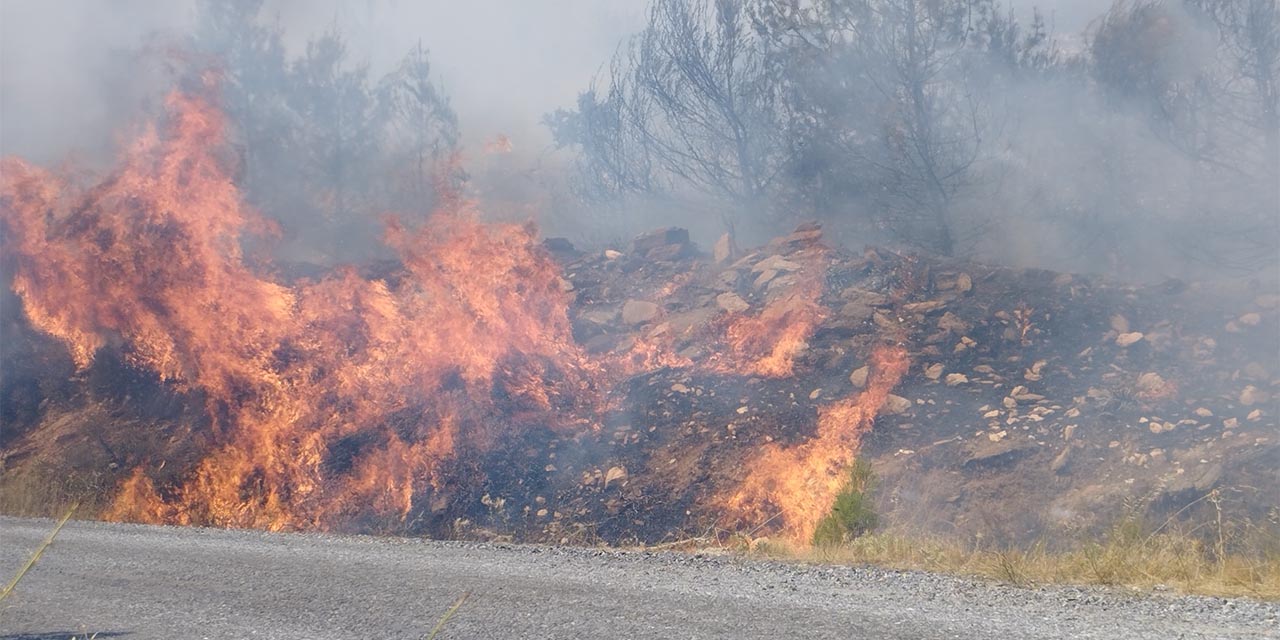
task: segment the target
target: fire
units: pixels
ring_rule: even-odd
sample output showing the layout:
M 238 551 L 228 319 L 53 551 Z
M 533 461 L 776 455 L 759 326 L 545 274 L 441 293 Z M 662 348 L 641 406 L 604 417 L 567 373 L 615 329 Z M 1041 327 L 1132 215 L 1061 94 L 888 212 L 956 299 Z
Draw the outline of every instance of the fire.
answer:
M 731 372 L 774 378 L 782 378 L 792 376 L 795 357 L 806 349 L 809 337 L 826 316 L 826 309 L 820 302 L 825 289 L 825 268 L 826 252 L 821 246 L 806 250 L 801 270 L 794 276 L 796 281 L 769 300 L 759 315 L 739 317 L 727 327 L 725 334 L 730 357 L 725 369 Z
M 672 325 L 660 324 L 619 351 L 590 361 L 573 340 L 563 279 L 532 225 L 482 223 L 475 205 L 443 187 L 440 207 L 417 229 L 390 219 L 385 242 L 400 255 L 400 268 L 383 278 L 367 278 L 353 268 L 340 269 L 319 280 L 284 281 L 242 253 L 245 239 L 275 232 L 273 225 L 246 204 L 231 178 L 235 172 L 224 140 L 227 124 L 212 100 L 178 92 L 166 99 L 167 119 L 126 150 L 115 172 L 88 190 L 15 159 L 3 160 L 0 190 L 6 264 L 31 325 L 63 342 L 80 368 L 90 367 L 99 351 L 108 347 L 206 407 L 211 445 L 200 459 L 174 477 L 158 475 L 163 459 L 134 468 L 103 518 L 144 522 L 284 529 L 390 529 L 448 515 L 447 509 L 485 485 L 484 456 L 531 429 L 574 435 L 598 423 L 607 408 L 603 389 L 627 376 L 664 367 L 694 368 L 745 376 L 788 377 L 822 319 L 828 249 L 815 245 L 773 260 L 778 270 L 758 278 L 765 302 L 760 312 L 726 317 L 723 334 L 699 336 L 722 352 L 698 363 L 673 351 Z M 787 530 L 804 538 L 829 506 L 861 436 L 906 368 L 903 349 L 878 350 L 875 372 L 865 393 L 822 409 L 817 438 L 794 449 L 767 448 L 728 507 L 747 523 L 771 508 L 782 509 Z M 689 283 L 692 274 L 672 280 L 657 296 L 662 300 Z
M 220 112 L 202 97 L 176 93 L 167 100 L 167 123 L 130 147 L 114 175 L 84 192 L 18 160 L 5 160 L 1 190 L 6 231 L 5 253 L 13 267 L 15 289 L 33 326 L 63 341 L 81 368 L 89 366 L 99 348 L 118 344 L 130 363 L 206 400 L 217 438 L 216 446 L 178 486 L 156 487 L 146 468 L 136 469 L 105 516 L 114 519 L 275 529 L 327 528 L 358 520 L 407 518 L 444 505 L 467 473 L 454 468 L 460 459 L 488 451 L 502 438 L 525 427 L 569 428 L 571 410 L 595 398 L 591 367 L 574 344 L 557 268 L 529 226 L 481 224 L 472 204 L 450 196 L 421 230 L 391 224 L 387 242 L 402 254 L 403 271 L 386 280 L 366 280 L 350 269 L 317 282 L 283 285 L 249 267 L 240 249 L 242 237 L 271 227 L 242 201 L 222 151 L 225 124 Z
M 757 524 L 775 520 L 780 522 L 780 528 L 795 540 L 807 543 L 812 537 L 817 524 L 830 510 L 836 496 L 846 480 L 845 472 L 857 453 L 861 438 L 873 425 L 875 418 L 892 390 L 906 373 L 909 363 L 905 349 L 896 346 L 876 348 L 872 356 L 872 370 L 865 391 L 820 409 L 816 437 L 790 449 L 770 444 L 749 465 L 750 471 L 740 487 L 723 502 L 727 513 L 740 522 Z

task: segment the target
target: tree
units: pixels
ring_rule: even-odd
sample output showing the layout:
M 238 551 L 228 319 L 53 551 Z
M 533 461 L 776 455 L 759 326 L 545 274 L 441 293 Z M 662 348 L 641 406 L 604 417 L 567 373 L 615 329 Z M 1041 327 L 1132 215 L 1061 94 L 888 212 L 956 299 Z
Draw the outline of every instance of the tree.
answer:
M 816 0 L 804 4 L 790 0 L 767 0 L 758 12 L 758 21 L 777 47 L 818 75 L 795 84 L 798 101 L 807 115 L 799 120 L 809 147 L 841 173 L 869 176 L 863 189 L 877 211 L 878 223 L 905 241 L 952 256 L 956 250 L 955 200 L 974 178 L 973 167 L 980 155 L 986 121 L 985 106 L 971 90 L 966 48 L 974 31 L 974 0 Z
M 408 52 L 397 67 L 380 81 L 377 90 L 376 120 L 385 143 L 387 193 L 392 195 L 385 204 L 388 209 L 404 212 L 430 210 L 437 175 L 457 150 L 459 139 L 457 119 L 444 92 L 433 81 L 427 52 L 420 43 Z
M 646 29 L 613 60 L 606 88 L 593 87 L 580 96 L 576 112 L 558 112 L 547 119 L 560 146 L 575 145 L 580 151 L 583 189 L 593 195 L 646 193 L 697 194 L 718 200 L 721 225 L 733 237 L 740 220 L 774 215 L 781 174 L 790 162 L 786 109 L 776 68 L 770 65 L 742 0 L 654 0 Z

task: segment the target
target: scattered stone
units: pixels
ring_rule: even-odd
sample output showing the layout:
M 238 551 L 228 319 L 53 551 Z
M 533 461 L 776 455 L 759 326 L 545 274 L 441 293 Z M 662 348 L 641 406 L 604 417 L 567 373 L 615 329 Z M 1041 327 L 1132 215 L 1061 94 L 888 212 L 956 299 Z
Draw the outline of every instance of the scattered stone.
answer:
M 1223 464 L 1213 463 L 1175 477 L 1166 486 L 1162 495 L 1163 499 L 1182 504 L 1199 499 L 1218 486 L 1222 479 L 1224 471 Z
M 616 250 L 610 249 L 606 249 L 603 253 L 604 257 L 609 260 L 615 260 L 619 258 L 624 254 Z
M 1038 447 L 1032 440 L 1008 438 L 997 441 L 981 442 L 973 448 L 970 454 L 964 461 L 964 467 L 971 469 L 978 468 L 991 468 L 1004 467 L 1012 464 L 1036 451 Z
M 637 325 L 644 324 L 653 320 L 658 316 L 660 309 L 658 305 L 651 302 L 631 299 L 625 302 L 622 309 L 622 321 L 629 325 Z
M 808 396 L 810 400 L 816 400 L 821 396 L 822 390 L 821 388 L 817 388 L 812 391 Z
M 1260 314 L 1256 312 L 1252 312 L 1242 315 L 1237 321 L 1242 325 L 1253 327 L 1259 325 L 1262 319 Z
M 567 238 L 561 237 L 549 237 L 543 240 L 543 245 L 551 254 L 564 258 L 573 258 L 582 255 Z
M 968 383 L 969 379 L 964 374 L 958 373 L 954 373 L 946 375 L 945 382 L 946 386 L 952 387 Z
M 717 241 L 714 245 L 712 252 L 714 261 L 718 264 L 724 263 L 732 257 L 732 241 L 729 234 L 725 232 Z
M 891 394 L 887 396 L 882 408 L 882 412 L 889 415 L 899 415 L 907 412 L 913 407 L 913 403 L 909 399 Z
M 775 278 L 779 273 L 775 270 L 766 270 L 759 275 L 754 282 L 753 286 L 758 289 L 766 285 Z
M 940 363 L 936 363 L 926 367 L 924 370 L 924 376 L 931 380 L 938 380 L 944 371 L 944 365 Z
M 1119 334 L 1125 334 L 1130 332 L 1130 325 L 1127 319 L 1122 315 L 1117 314 L 1110 317 L 1110 327 Z
M 625 481 L 628 477 L 628 470 L 623 466 L 612 466 L 606 473 L 604 477 L 604 486 L 607 488 L 613 481 Z
M 690 242 L 688 230 L 676 227 L 668 227 L 644 233 L 636 237 L 632 242 L 632 248 L 634 253 L 647 256 L 653 250 L 672 245 L 687 246 Z
M 1259 307 L 1267 310 L 1280 308 L 1280 294 L 1261 294 L 1254 298 L 1254 304 Z
M 690 392 L 690 388 L 685 385 L 680 383 L 676 383 L 670 386 L 671 391 L 683 394 L 686 394 Z
M 1051 472 L 1058 474 L 1066 473 L 1069 470 L 1071 458 L 1071 454 L 1074 448 L 1072 444 L 1068 443 L 1058 455 L 1052 461 L 1050 467 Z
M 720 308 L 729 313 L 740 313 L 748 310 L 750 306 L 745 300 L 735 293 L 731 292 L 727 292 L 721 294 L 716 297 L 717 304 Z
M 864 366 L 854 370 L 850 375 L 849 379 L 854 388 L 858 389 L 862 389 L 866 387 L 870 369 L 869 366 Z
M 1140 332 L 1131 332 L 1129 333 L 1121 333 L 1115 340 L 1116 344 L 1121 347 L 1128 347 L 1144 339 L 1144 334 Z
M 841 315 L 856 323 L 861 323 L 871 319 L 875 311 L 872 307 L 859 300 L 855 300 L 847 303 L 840 310 Z
M 1239 395 L 1238 400 L 1241 405 L 1247 406 L 1251 406 L 1257 403 L 1265 401 L 1265 394 L 1253 385 L 1248 385 L 1243 389 Z
M 968 332 L 971 328 L 970 324 L 962 320 L 954 314 L 949 311 L 944 313 L 937 323 L 938 329 L 950 332 L 956 335 L 962 335 Z
M 962 294 L 966 294 L 973 290 L 973 285 L 972 278 L 966 273 L 962 273 L 957 277 L 956 286 L 956 290 Z
M 1203 418 L 1213 417 L 1213 412 L 1205 407 L 1198 407 L 1194 412 L 1196 416 Z
M 789 272 L 801 270 L 801 265 L 786 259 L 780 255 L 775 254 L 756 263 L 751 270 L 753 273 L 757 273 L 770 271 L 781 272 Z

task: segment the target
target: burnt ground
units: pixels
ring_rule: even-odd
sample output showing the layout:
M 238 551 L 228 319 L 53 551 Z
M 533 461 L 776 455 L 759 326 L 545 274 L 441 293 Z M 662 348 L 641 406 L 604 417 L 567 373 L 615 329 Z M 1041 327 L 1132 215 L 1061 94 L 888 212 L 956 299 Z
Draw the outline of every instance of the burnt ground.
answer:
M 1137 287 L 1090 276 L 1004 268 L 871 248 L 859 253 L 821 247 L 820 230 L 804 226 L 791 236 L 721 261 L 698 251 L 679 231 L 658 231 L 616 251 L 582 254 L 563 242 L 548 243 L 564 269 L 576 339 L 590 355 L 636 364 L 633 375 L 617 376 L 594 427 L 571 435 L 535 427 L 459 471 L 475 479 L 443 501 L 429 501 L 402 522 L 351 523 L 350 530 L 417 530 L 434 536 L 567 542 L 651 543 L 727 533 L 715 500 L 743 480 L 752 457 L 764 443 L 798 444 L 814 434 L 819 406 L 851 395 L 872 346 L 893 340 L 909 349 L 912 367 L 864 440 L 862 452 L 882 478 L 877 496 L 885 521 L 904 528 L 1007 541 L 1027 541 L 1103 528 L 1127 513 L 1199 523 L 1219 509 L 1239 528 L 1280 528 L 1280 296 L 1243 283 L 1234 288 L 1176 281 Z M 6 494 L 59 477 L 66 493 L 105 492 L 142 460 L 174 480 L 195 463 L 211 436 L 201 399 L 169 388 L 104 356 L 87 372 L 75 373 L 59 345 L 29 330 L 10 295 L 3 303 L 5 342 L 0 440 Z M 795 360 L 792 376 L 773 378 L 736 373 L 724 357 L 724 327 L 737 314 L 755 314 L 797 286 L 800 264 L 816 264 L 823 266 L 822 319 Z M 668 356 L 662 362 L 639 365 L 644 345 Z

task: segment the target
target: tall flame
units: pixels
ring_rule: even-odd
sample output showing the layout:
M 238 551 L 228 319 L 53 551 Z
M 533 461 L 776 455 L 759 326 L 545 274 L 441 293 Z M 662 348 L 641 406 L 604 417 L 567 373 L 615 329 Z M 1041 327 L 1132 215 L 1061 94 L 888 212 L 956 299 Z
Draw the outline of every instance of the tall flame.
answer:
M 508 430 L 533 425 L 563 427 L 563 410 L 593 398 L 590 371 L 573 342 L 557 269 L 531 227 L 480 224 L 472 205 L 454 196 L 417 232 L 392 224 L 387 241 L 401 253 L 405 270 L 389 280 L 366 280 L 350 269 L 318 282 L 284 286 L 247 267 L 240 248 L 241 235 L 267 226 L 243 201 L 231 180 L 227 161 L 219 156 L 226 124 L 218 110 L 199 97 L 176 93 L 167 100 L 168 120 L 162 133 L 150 131 L 126 153 L 121 167 L 107 180 L 83 193 L 75 193 L 53 176 L 16 160 L 5 160 L 1 189 L 8 256 L 13 260 L 14 286 L 33 325 L 65 342 L 80 367 L 88 367 L 99 348 L 119 343 L 129 362 L 179 387 L 203 392 L 220 436 L 218 444 L 179 488 L 162 491 L 138 468 L 106 516 L 117 519 L 267 528 L 327 527 L 353 518 L 408 517 L 419 496 L 446 495 L 452 475 L 443 471 L 463 451 L 487 451 Z
M 872 370 L 865 391 L 819 409 L 817 436 L 807 442 L 790 448 L 768 445 L 748 466 L 750 471 L 738 489 L 725 500 L 726 512 L 743 524 L 762 523 L 777 519 L 786 533 L 796 540 L 807 543 L 812 537 L 818 523 L 830 510 L 837 495 L 847 480 L 845 473 L 857 453 L 863 435 L 870 429 L 891 391 L 906 373 L 909 363 L 905 348 L 894 346 L 878 347 L 872 354 Z

